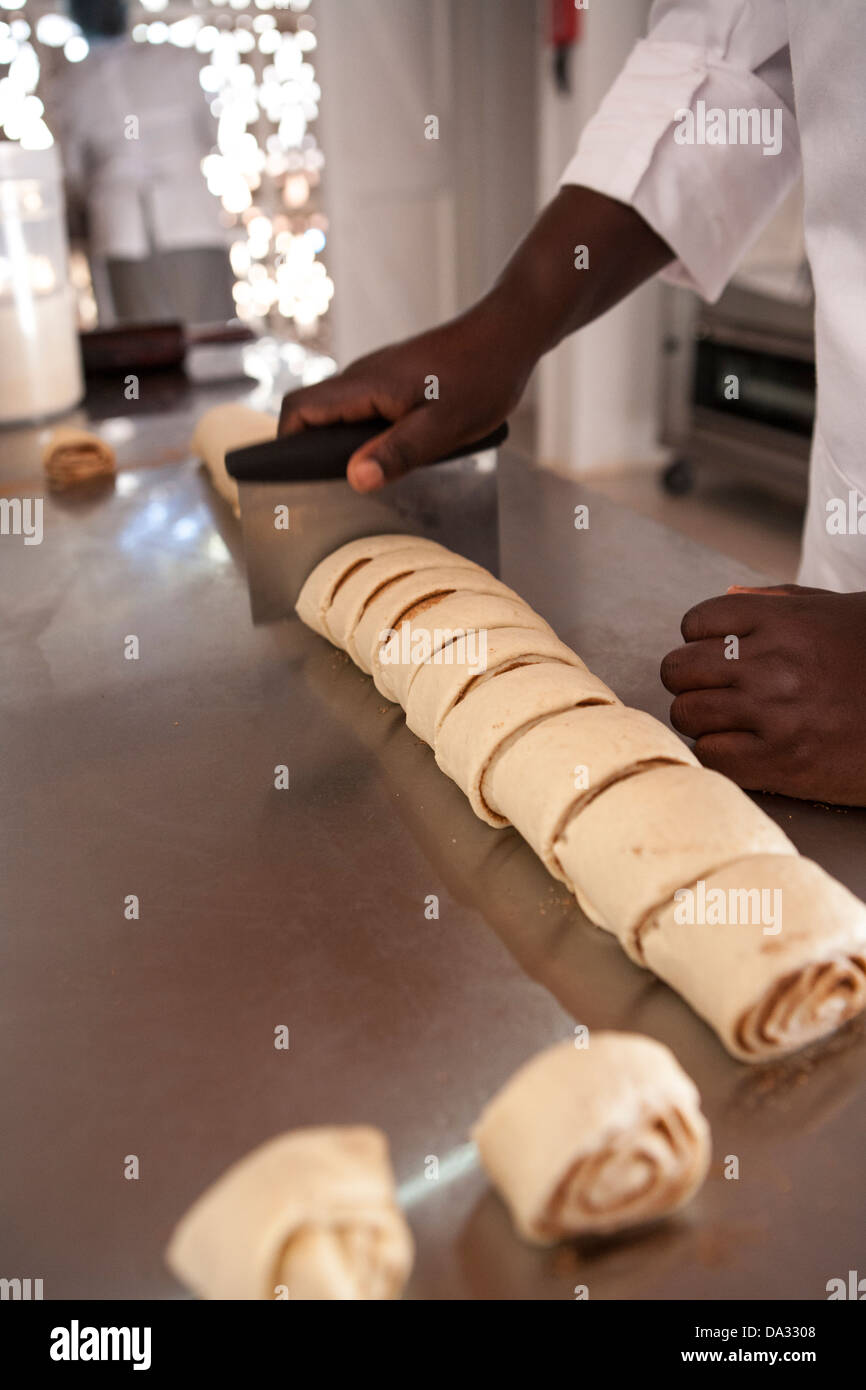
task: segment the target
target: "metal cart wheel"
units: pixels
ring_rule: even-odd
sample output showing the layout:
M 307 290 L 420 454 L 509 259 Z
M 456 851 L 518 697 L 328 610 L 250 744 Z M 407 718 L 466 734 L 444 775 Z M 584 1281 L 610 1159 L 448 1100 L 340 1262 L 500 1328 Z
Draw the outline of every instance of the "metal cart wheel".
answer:
M 678 496 L 686 495 L 693 489 L 695 482 L 695 474 L 693 466 L 685 460 L 677 459 L 665 467 L 661 475 L 661 481 L 665 491 L 671 495 Z

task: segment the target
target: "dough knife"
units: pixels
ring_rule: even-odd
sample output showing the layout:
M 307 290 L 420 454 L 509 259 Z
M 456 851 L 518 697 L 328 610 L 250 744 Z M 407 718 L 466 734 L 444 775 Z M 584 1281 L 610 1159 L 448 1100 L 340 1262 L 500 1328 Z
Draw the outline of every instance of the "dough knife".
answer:
M 346 464 L 355 450 L 389 426 L 385 419 L 370 420 L 317 427 L 227 452 L 225 459 L 227 472 L 238 484 L 243 540 L 253 622 L 258 625 L 290 616 L 303 583 L 316 564 L 340 545 L 370 534 L 403 532 L 435 539 L 487 564 L 497 533 L 496 449 L 509 435 L 506 423 L 483 438 L 368 495 L 355 492 L 345 479 Z

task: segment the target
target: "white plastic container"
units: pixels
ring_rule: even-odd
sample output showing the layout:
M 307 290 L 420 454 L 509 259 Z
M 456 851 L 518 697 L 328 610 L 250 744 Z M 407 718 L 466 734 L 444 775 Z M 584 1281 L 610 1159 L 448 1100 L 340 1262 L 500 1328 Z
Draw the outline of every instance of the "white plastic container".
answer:
M 24 150 L 16 143 L 0 140 L 0 424 L 42 419 L 68 411 L 80 401 L 84 391 L 77 326 L 75 293 L 68 280 L 68 260 L 61 169 L 56 147 L 40 150 Z

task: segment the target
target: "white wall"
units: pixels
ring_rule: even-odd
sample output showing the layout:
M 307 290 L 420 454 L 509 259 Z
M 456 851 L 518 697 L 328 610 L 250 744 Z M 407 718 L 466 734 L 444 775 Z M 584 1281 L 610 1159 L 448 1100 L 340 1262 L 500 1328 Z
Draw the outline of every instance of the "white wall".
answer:
M 421 330 L 467 306 L 483 292 L 534 215 L 537 192 L 536 70 L 537 14 L 534 0 L 315 0 L 318 41 L 315 59 L 322 90 L 320 140 L 326 158 L 323 192 L 332 230 L 325 260 L 334 279 L 333 351 L 341 365 L 376 346 Z M 424 139 L 425 116 L 439 116 L 440 139 Z
M 412 334 L 468 305 L 488 286 L 542 204 L 552 196 L 584 126 L 645 26 L 650 0 L 590 0 L 581 41 L 572 54 L 572 94 L 564 97 L 554 91 L 550 51 L 541 41 L 547 25 L 547 0 L 315 0 L 319 45 L 314 56 L 323 91 L 320 139 L 326 158 L 324 193 L 332 228 L 325 259 L 334 278 L 333 351 L 341 365 L 381 344 Z M 654 283 L 548 355 L 536 374 L 541 460 L 577 472 L 657 460 L 660 292 Z M 424 140 L 424 117 L 439 115 L 440 140 Z
M 657 445 L 661 326 L 661 289 L 655 281 L 641 289 L 594 324 L 562 343 L 538 368 L 539 429 L 538 448 L 540 460 L 578 473 L 635 463 L 656 464 L 664 455 Z M 583 16 L 582 37 L 572 54 L 570 96 L 555 92 L 548 48 L 540 56 L 539 162 L 540 204 L 555 194 L 558 179 L 575 149 L 581 129 L 597 107 L 635 42 L 645 31 L 650 0 L 617 0 L 615 4 L 592 1 Z

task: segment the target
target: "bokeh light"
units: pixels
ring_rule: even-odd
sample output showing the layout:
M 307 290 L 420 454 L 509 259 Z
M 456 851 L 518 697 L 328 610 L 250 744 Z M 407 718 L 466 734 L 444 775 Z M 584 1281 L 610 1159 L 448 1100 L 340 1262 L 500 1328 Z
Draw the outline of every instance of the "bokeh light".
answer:
M 213 0 L 178 5 L 175 0 L 134 0 L 130 7 L 131 40 L 137 44 L 171 45 L 201 54 L 200 86 L 216 123 L 215 147 L 201 163 L 208 189 L 220 205 L 220 222 L 231 234 L 230 259 L 235 278 L 234 297 L 238 316 L 253 321 L 291 320 L 304 339 L 313 336 L 332 301 L 333 283 L 319 257 L 326 246 L 327 221 L 315 203 L 324 157 L 310 128 L 318 117 L 321 94 L 311 59 L 317 45 L 314 10 L 309 0 Z M 47 148 L 54 142 L 37 89 L 41 73 L 40 50 L 47 64 L 85 62 L 91 47 L 76 23 L 59 10 L 34 17 L 20 0 L 0 0 L 0 8 L 9 18 L 0 22 L 0 128 L 2 136 L 29 149 Z

